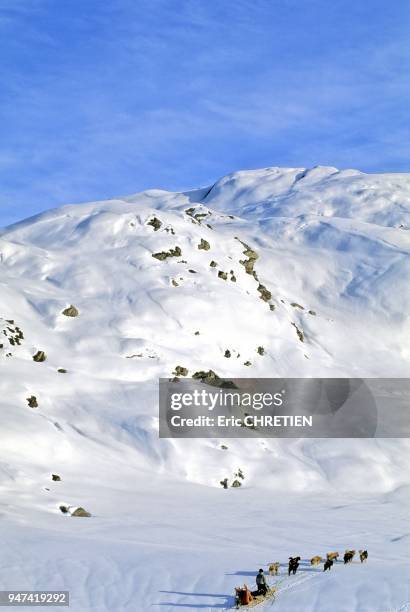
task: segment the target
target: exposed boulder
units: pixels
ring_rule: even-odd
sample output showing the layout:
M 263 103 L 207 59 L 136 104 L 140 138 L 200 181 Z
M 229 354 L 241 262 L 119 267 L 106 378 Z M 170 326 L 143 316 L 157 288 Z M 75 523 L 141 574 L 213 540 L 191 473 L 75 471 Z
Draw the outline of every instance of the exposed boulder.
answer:
M 163 251 L 161 252 L 154 253 L 153 252 L 152 257 L 162 261 L 166 259 L 171 256 L 169 252 Z
M 38 402 L 36 396 L 32 395 L 26 399 L 30 408 L 37 408 L 38 406 Z
M 221 379 L 214 371 L 211 370 L 207 371 L 199 371 L 195 372 L 192 376 L 193 379 L 196 379 L 209 385 L 218 387 L 223 388 L 237 388 L 235 384 L 231 381 Z
M 176 247 L 172 249 L 172 248 L 168 251 L 164 251 L 152 254 L 152 257 L 162 261 L 168 258 L 173 257 L 178 257 L 182 255 L 181 247 L 177 246 Z
M 6 320 L 0 317 L 0 332 L 4 338 L 2 336 L 0 344 L 0 349 L 5 348 L 4 343 L 7 339 L 9 345 L 13 346 L 20 346 L 24 337 L 22 330 L 15 324 L 14 320 Z M 6 356 L 11 356 L 13 353 L 6 353 Z
M 187 209 L 186 208 L 185 212 L 187 215 L 191 217 L 192 221 L 196 221 L 197 223 L 201 223 L 201 221 L 209 215 L 211 215 L 211 211 L 203 212 L 199 212 L 195 213 L 195 210 L 201 210 L 199 209 L 195 209 L 195 207 L 191 207 Z
M 47 358 L 47 357 L 44 351 L 40 351 L 40 350 L 32 357 L 35 362 L 44 362 Z
M 67 370 L 63 368 L 60 368 L 56 371 L 59 373 L 67 373 Z
M 78 310 L 75 306 L 71 305 L 69 307 L 62 311 L 62 314 L 68 317 L 76 317 L 79 315 L 79 311 Z
M 265 350 L 264 347 L 260 346 L 258 346 L 257 351 L 257 352 L 259 355 L 263 355 L 265 354 Z
M 52 481 L 56 482 L 61 481 L 61 477 L 60 476 L 56 474 L 52 474 Z
M 78 507 L 75 511 L 71 513 L 71 516 L 76 517 L 91 517 L 92 515 L 82 507 Z
M 221 479 L 220 483 L 223 488 L 226 489 L 228 488 L 228 478 L 226 478 L 222 480 Z
M 272 294 L 271 293 L 264 285 L 260 284 L 259 283 L 257 290 L 260 294 L 260 299 L 261 299 L 266 302 L 267 302 L 272 298 Z
M 206 251 L 210 249 L 210 245 L 208 241 L 202 238 L 201 239 L 199 246 L 198 244 L 198 249 L 201 250 L 206 250 Z
M 239 263 L 244 266 L 246 273 L 252 275 L 259 284 L 257 289 L 260 294 L 260 299 L 261 299 L 267 302 L 272 298 L 272 294 L 265 286 L 260 283 L 258 276 L 254 268 L 255 263 L 259 256 L 251 247 L 237 237 L 235 237 L 245 248 L 243 254 L 247 256 L 247 260 L 240 260 Z
M 205 218 L 207 217 L 209 213 L 198 213 L 194 215 L 194 218 L 199 222 L 200 222 Z
M 210 370 L 206 371 L 199 371 L 195 372 L 192 376 L 193 379 L 197 379 L 209 384 L 213 384 L 218 383 L 222 380 L 221 379 L 214 371 Z
M 242 484 L 239 480 L 235 479 L 232 483 L 231 487 L 236 488 L 241 487 L 242 485 Z
M 153 227 L 154 229 L 154 231 L 158 231 L 162 225 L 162 222 L 156 217 L 154 217 L 146 224 Z
M 247 244 L 236 237 L 236 238 L 246 249 L 242 252 L 248 259 L 239 261 L 240 264 L 243 265 L 247 274 L 254 275 L 254 267 L 255 263 L 259 256 L 254 250 L 250 248 Z
M 188 374 L 188 369 L 185 367 L 181 366 L 177 365 L 179 366 L 176 366 L 174 372 L 172 373 L 176 376 L 187 376 Z
M 227 273 L 222 271 L 219 271 L 218 274 L 218 278 L 222 278 L 223 280 L 227 280 Z
M 210 263 L 210 267 L 217 267 L 218 264 L 213 259 Z

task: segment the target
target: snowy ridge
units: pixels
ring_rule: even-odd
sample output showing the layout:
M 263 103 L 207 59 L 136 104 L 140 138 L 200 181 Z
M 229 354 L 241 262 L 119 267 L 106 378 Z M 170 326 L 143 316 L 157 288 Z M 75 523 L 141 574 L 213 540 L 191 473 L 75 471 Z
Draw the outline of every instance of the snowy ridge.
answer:
M 366 506 L 369 494 L 389 506 L 400 532 L 400 501 L 410 482 L 404 466 L 410 450 L 409 440 L 159 440 L 157 432 L 157 378 L 172 375 L 178 365 L 189 372 L 212 369 L 221 376 L 315 376 L 402 377 L 409 373 L 410 252 L 410 175 L 372 175 L 332 168 L 267 169 L 234 173 L 203 189 L 180 193 L 152 190 L 121 199 L 61 207 L 8 227 L 0 233 L 0 403 L 3 431 L 0 461 L 3 524 L 38 530 L 45 542 L 45 563 L 36 565 L 28 552 L 25 561 L 16 558 L 9 579 L 21 588 L 22 571 L 32 584 L 72 584 L 75 609 L 134 610 L 133 598 L 142 598 L 144 610 L 160 602 L 163 609 L 175 609 L 143 565 L 150 562 L 160 573 L 164 591 L 174 591 L 173 604 L 198 607 L 196 592 L 230 594 L 238 561 L 251 569 L 274 560 L 284 561 L 300 547 L 282 535 L 290 526 L 285 501 L 277 508 L 277 496 L 286 493 L 309 499 L 310 517 L 318 516 L 309 496 L 319 495 L 321 509 L 339 505 L 330 501 L 346 494 L 355 507 Z M 272 512 L 283 529 L 269 533 L 278 550 L 270 553 L 272 543 L 254 542 L 240 553 L 235 545 L 237 530 L 257 519 L 267 531 Z M 363 531 L 359 515 L 340 502 L 342 521 L 351 516 L 361 540 L 371 539 L 382 569 L 387 525 L 379 506 L 367 511 L 382 527 L 379 537 Z M 323 610 L 342 587 L 341 578 L 319 576 L 308 588 L 317 597 L 314 610 Z M 334 543 L 332 519 L 315 538 L 320 546 L 369 547 L 369 542 L 345 540 Z M 351 579 L 359 590 L 336 610 L 378 610 L 365 607 L 357 571 Z M 240 467 L 246 476 L 241 491 L 222 491 L 219 481 L 231 477 Z M 84 507 L 94 515 L 89 523 L 61 515 L 60 506 Z M 302 586 L 278 598 L 275 609 L 296 610 Z M 403 605 L 395 594 L 394 562 L 382 605 Z M 193 539 L 190 545 L 171 535 L 182 514 Z M 215 568 L 215 534 L 231 548 Z M 200 552 L 201 579 L 196 585 L 189 559 Z M 67 538 L 64 560 L 54 551 L 54 537 Z M 78 555 L 87 578 L 80 578 L 68 561 Z M 91 540 L 101 555 L 98 563 L 82 543 Z M 239 502 L 256 506 L 239 519 L 236 508 Z M 114 568 L 117 575 L 110 588 L 98 586 Z M 223 516 L 234 516 L 235 529 L 229 537 Z M 188 499 L 203 521 L 200 528 L 185 503 Z M 371 583 L 381 579 L 358 567 Z M 306 556 L 320 552 L 312 541 Z M 294 527 L 299 542 L 304 541 L 300 526 Z M 215 595 L 212 610 L 224 605 Z M 407 544 L 400 539 L 393 546 L 397 551 Z M 111 532 L 109 549 L 105 547 L 107 529 Z M 1 560 L 6 575 L 11 561 Z M 51 481 L 51 473 L 62 476 L 59 482 Z M 71 317 L 63 312 L 74 305 Z M 67 545 L 70 537 L 79 545 Z

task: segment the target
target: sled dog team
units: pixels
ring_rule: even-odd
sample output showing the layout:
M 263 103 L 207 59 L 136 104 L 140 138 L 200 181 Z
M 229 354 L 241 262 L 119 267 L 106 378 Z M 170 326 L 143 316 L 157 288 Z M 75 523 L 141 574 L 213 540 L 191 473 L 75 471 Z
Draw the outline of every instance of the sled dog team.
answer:
M 324 562 L 324 566 L 323 571 L 330 570 L 334 563 L 340 555 L 339 552 L 331 552 L 326 554 L 326 560 L 318 555 L 311 558 L 310 563 L 312 566 L 316 566 L 323 562 Z M 299 566 L 300 556 L 295 557 L 289 557 L 288 570 L 288 575 L 296 573 Z M 344 564 L 351 563 L 357 551 L 354 550 L 346 550 L 343 557 Z M 268 568 L 269 570 L 269 575 L 278 575 L 280 564 L 279 562 L 269 564 Z M 368 554 L 367 550 L 359 550 L 360 563 L 362 563 L 368 558 Z
M 269 586 L 266 580 L 263 569 L 260 569 L 256 577 L 257 590 L 251 592 L 248 588 L 246 584 L 242 587 L 235 587 L 235 599 L 237 608 L 243 605 L 248 605 L 256 599 L 256 603 L 259 603 L 258 596 L 264 598 L 268 593 L 273 597 L 277 589 L 275 587 Z M 324 566 L 323 571 L 330 570 L 334 563 L 340 557 L 339 552 L 331 552 L 326 554 L 326 560 L 318 555 L 311 558 L 310 563 L 313 566 L 317 566 L 324 560 Z M 297 556 L 295 557 L 289 557 L 288 570 L 288 575 L 296 573 L 300 563 L 301 557 Z M 343 557 L 344 564 L 351 563 L 357 551 L 354 550 L 346 550 Z M 275 562 L 268 565 L 269 575 L 278 575 L 280 566 L 280 562 Z M 358 550 L 361 564 L 368 558 L 368 554 L 367 550 Z

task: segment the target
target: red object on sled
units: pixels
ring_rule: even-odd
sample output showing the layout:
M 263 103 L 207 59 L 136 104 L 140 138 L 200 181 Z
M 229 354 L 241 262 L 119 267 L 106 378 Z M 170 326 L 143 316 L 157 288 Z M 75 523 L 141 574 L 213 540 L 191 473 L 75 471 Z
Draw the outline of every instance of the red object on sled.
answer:
M 239 599 L 241 605 L 248 605 L 253 599 L 253 597 L 250 591 L 247 586 L 248 585 L 244 585 L 244 587 L 239 587 L 235 589 Z

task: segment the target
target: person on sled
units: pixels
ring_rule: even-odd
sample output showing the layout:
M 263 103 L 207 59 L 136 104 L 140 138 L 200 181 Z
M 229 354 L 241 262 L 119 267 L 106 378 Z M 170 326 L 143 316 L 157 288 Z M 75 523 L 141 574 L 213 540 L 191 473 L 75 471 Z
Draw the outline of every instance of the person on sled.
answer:
M 263 569 L 259 569 L 259 571 L 256 577 L 257 593 L 257 595 L 261 595 L 266 596 L 268 589 L 265 575 Z

